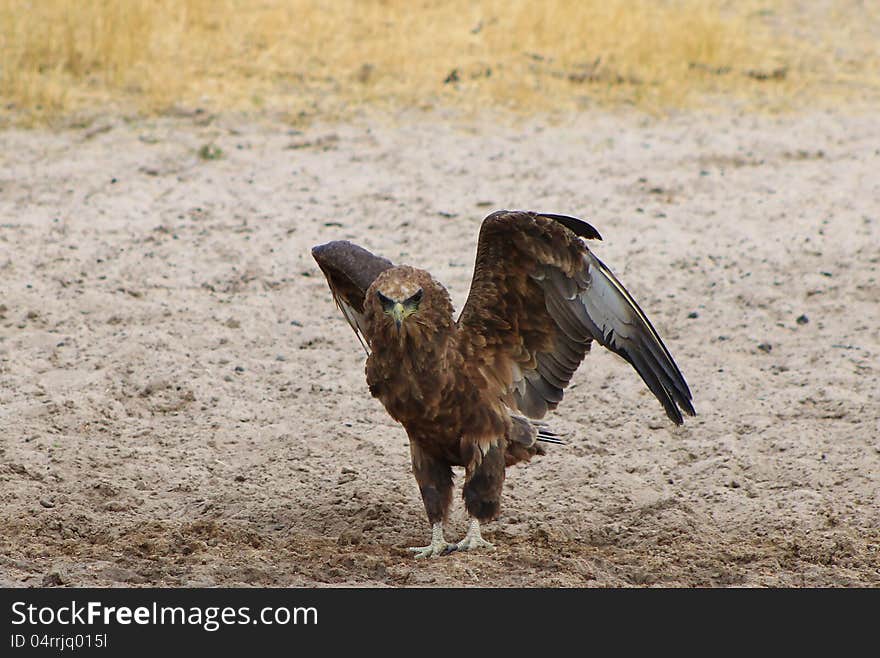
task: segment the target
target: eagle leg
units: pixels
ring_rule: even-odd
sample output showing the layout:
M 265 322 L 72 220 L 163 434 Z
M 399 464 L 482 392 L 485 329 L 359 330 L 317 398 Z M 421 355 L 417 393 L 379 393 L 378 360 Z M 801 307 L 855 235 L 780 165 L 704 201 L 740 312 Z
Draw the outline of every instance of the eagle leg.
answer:
M 417 440 L 411 440 L 410 444 L 414 476 L 418 484 L 428 519 L 432 526 L 432 540 L 428 546 L 409 548 L 416 553 L 416 558 L 437 557 L 453 551 L 456 545 L 445 540 L 443 532 L 443 524 L 452 501 L 453 480 L 451 467 L 448 463 L 438 459 L 423 450 Z
M 500 502 L 505 474 L 505 448 L 503 443 L 490 444 L 487 449 L 481 447 L 475 442 L 470 463 L 466 469 L 466 479 L 463 489 L 463 497 L 470 520 L 468 530 L 465 536 L 456 546 L 456 550 L 494 549 L 493 545 L 481 537 L 480 521 L 488 522 L 496 518 L 500 511 Z
M 479 519 L 475 518 L 471 518 L 467 532 L 464 538 L 454 546 L 456 551 L 464 551 L 480 549 L 494 550 L 494 545 L 482 538 Z
M 416 558 L 438 557 L 449 553 L 457 549 L 457 544 L 450 543 L 445 540 L 442 522 L 433 523 L 432 532 L 432 539 L 431 544 L 423 547 L 411 547 L 407 550 L 414 551 Z M 477 532 L 479 535 L 479 528 Z

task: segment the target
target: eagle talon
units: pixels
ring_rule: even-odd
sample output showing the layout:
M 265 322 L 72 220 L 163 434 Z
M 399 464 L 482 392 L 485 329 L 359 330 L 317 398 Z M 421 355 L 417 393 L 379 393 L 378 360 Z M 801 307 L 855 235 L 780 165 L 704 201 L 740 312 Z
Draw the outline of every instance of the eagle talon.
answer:
M 455 545 L 457 551 L 468 551 L 482 549 L 490 551 L 495 551 L 494 545 L 482 538 L 480 530 L 480 525 L 478 520 L 472 518 L 467 532 L 464 538 Z
M 490 551 L 494 551 L 495 547 L 493 544 L 480 537 L 475 538 L 467 536 L 455 545 L 455 550 L 462 551 L 470 551 L 480 549 L 484 549 Z
M 409 547 L 408 550 L 415 553 L 415 558 L 418 559 L 443 556 L 457 550 L 457 544 L 446 541 L 443 532 L 442 523 L 436 523 L 432 529 L 432 540 L 429 545 L 421 547 Z
M 433 543 L 429 545 L 421 547 L 408 547 L 408 550 L 414 552 L 416 559 L 420 559 L 434 557 L 438 557 L 446 555 L 457 550 L 457 544 L 445 542 L 437 544 Z

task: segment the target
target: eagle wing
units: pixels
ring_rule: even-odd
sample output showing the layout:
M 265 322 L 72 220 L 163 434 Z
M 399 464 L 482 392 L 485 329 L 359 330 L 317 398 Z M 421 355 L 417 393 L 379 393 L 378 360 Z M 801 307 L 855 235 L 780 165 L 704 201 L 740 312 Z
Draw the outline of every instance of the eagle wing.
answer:
M 316 246 L 312 250 L 312 254 L 326 278 L 335 302 L 345 318 L 356 334 L 365 350 L 369 355 L 369 340 L 366 333 L 364 318 L 364 303 L 366 291 L 379 274 L 393 266 L 392 262 L 348 241 L 340 240 Z
M 533 418 L 540 418 L 562 400 L 563 392 L 594 340 L 624 358 L 632 365 L 663 406 L 669 418 L 677 424 L 683 423 L 682 412 L 695 416 L 690 390 L 675 362 L 646 315 L 616 277 L 587 247 L 582 238 L 601 239 L 597 231 L 586 222 L 565 216 L 516 211 L 498 211 L 485 218 L 481 228 L 473 278 L 469 295 L 458 321 L 460 350 L 508 405 Z

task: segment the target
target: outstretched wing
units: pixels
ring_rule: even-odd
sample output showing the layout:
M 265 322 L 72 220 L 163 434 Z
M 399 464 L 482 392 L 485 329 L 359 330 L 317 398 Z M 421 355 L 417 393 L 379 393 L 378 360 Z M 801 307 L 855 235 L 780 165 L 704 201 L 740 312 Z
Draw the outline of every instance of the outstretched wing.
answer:
M 369 342 L 366 338 L 364 319 L 364 305 L 365 293 L 377 276 L 387 269 L 393 267 L 393 263 L 384 258 L 377 256 L 357 245 L 344 240 L 331 242 L 312 248 L 312 254 L 326 278 L 335 302 L 350 325 L 357 335 L 365 350 L 369 355 Z
M 517 211 L 499 211 L 487 216 L 481 227 L 474 274 L 469 295 L 458 321 L 462 351 L 506 402 L 526 415 L 538 419 L 562 400 L 563 392 L 594 340 L 624 358 L 633 366 L 663 406 L 670 419 L 677 424 L 683 423 L 682 412 L 695 416 L 688 385 L 650 321 L 616 277 L 586 246 L 582 238 L 601 239 L 597 231 L 586 223 L 570 217 Z

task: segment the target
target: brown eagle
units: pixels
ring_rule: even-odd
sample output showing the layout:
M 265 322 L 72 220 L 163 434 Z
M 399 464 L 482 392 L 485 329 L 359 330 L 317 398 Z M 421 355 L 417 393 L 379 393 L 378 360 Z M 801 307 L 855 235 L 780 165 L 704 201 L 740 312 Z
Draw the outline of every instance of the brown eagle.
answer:
M 695 414 L 688 385 L 649 319 L 611 271 L 588 249 L 584 239 L 602 239 L 588 223 L 571 217 L 523 211 L 497 211 L 486 217 L 481 226 L 474 272 L 468 299 L 457 321 L 448 291 L 427 272 L 407 265 L 397 266 L 345 240 L 313 247 L 312 254 L 325 275 L 336 303 L 367 351 L 366 376 L 370 392 L 405 429 L 409 438 L 413 470 L 433 532 L 429 546 L 412 548 L 417 557 L 437 556 L 456 550 L 493 547 L 480 535 L 480 523 L 497 518 L 506 467 L 545 453 L 539 442 L 562 443 L 540 419 L 560 403 L 565 389 L 594 340 L 629 361 L 663 406 L 673 423 L 682 424 L 682 413 Z M 458 544 L 446 542 L 442 526 L 452 501 L 453 466 L 465 467 L 463 498 L 471 521 L 465 537 Z

